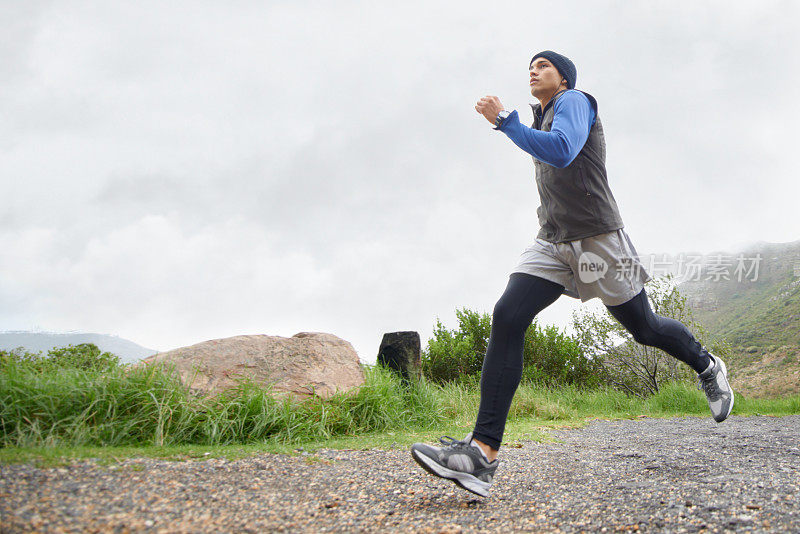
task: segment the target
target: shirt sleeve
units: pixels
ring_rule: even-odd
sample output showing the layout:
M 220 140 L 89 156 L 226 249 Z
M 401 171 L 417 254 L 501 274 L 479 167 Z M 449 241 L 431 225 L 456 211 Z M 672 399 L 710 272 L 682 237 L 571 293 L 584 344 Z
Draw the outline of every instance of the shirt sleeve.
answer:
M 595 119 L 596 113 L 586 96 L 579 91 L 569 90 L 554 103 L 554 118 L 549 132 L 541 131 L 521 124 L 516 109 L 508 116 L 498 129 L 504 133 L 519 147 L 539 160 L 556 167 L 563 168 L 569 165 L 583 148 Z

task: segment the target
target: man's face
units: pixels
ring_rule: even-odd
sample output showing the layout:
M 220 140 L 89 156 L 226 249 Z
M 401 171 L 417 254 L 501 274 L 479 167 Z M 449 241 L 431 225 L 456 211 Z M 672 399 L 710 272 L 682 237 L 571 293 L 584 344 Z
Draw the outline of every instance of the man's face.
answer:
M 529 67 L 531 94 L 538 98 L 542 96 L 549 97 L 561 89 L 562 81 L 562 77 L 558 71 L 548 59 L 540 57 L 534 60 Z M 564 82 L 564 88 L 566 88 L 566 82 Z

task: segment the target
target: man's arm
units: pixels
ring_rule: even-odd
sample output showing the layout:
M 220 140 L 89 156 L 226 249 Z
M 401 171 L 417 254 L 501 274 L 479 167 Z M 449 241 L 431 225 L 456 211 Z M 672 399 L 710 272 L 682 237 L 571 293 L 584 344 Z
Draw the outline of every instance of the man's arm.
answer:
M 570 91 L 562 95 L 554 104 L 554 117 L 550 132 L 537 130 L 521 124 L 516 109 L 505 119 L 498 129 L 504 133 L 519 147 L 537 159 L 551 165 L 561 168 L 568 166 L 582 149 L 587 139 L 596 114 L 587 97 L 578 91 Z

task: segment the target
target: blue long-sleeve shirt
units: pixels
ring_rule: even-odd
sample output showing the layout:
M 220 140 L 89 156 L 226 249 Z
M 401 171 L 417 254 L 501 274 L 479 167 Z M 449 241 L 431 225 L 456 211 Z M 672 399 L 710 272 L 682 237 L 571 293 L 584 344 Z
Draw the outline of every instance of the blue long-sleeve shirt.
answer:
M 516 110 L 512 111 L 498 129 L 507 135 L 516 145 L 542 162 L 561 168 L 568 166 L 579 154 L 585 143 L 596 117 L 596 112 L 586 96 L 578 90 L 568 90 L 555 101 L 553 121 L 549 132 L 538 130 L 521 124 Z

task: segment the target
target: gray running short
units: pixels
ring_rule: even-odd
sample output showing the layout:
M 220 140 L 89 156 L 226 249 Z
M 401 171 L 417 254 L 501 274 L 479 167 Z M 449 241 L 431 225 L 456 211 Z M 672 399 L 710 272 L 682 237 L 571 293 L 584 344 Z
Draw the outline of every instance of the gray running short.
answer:
M 645 270 L 627 233 L 622 228 L 610 232 L 562 243 L 552 243 L 539 238 L 522 253 L 518 264 L 513 272 L 527 273 L 558 283 L 565 287 L 565 295 L 576 298 L 584 302 L 596 297 L 600 298 L 605 306 L 614 306 L 626 302 L 638 294 L 651 277 Z

